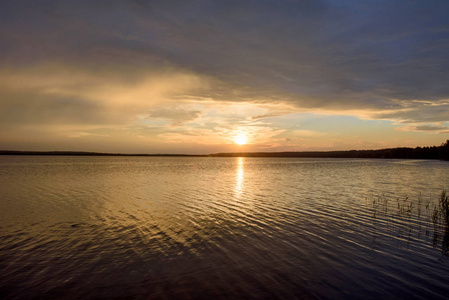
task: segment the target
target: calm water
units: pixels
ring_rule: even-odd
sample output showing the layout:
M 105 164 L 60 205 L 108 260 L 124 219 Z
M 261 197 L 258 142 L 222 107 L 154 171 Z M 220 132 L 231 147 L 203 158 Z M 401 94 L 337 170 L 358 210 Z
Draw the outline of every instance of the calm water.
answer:
M 435 161 L 266 158 L 96 157 L 38 157 L 2 156 L 0 160 L 0 298 L 77 298 L 197 299 L 226 298 L 261 299 L 324 298 L 420 298 L 431 299 L 446 298 L 449 293 L 449 258 L 444 243 L 439 239 L 429 218 L 442 190 L 449 187 L 449 162 Z

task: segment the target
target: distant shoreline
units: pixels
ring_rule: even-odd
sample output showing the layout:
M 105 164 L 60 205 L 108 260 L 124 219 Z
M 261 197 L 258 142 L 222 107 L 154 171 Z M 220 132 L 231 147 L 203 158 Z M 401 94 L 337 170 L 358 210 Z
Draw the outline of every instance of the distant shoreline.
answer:
M 164 156 L 195 157 L 206 157 L 209 155 L 180 154 L 137 154 L 115 153 L 89 152 L 81 151 L 27 151 L 5 150 L 0 150 L 0 155 L 29 155 L 52 156 Z
M 152 157 L 272 157 L 324 158 L 357 158 L 402 159 L 432 159 L 449 160 L 449 140 L 439 146 L 410 148 L 404 147 L 373 150 L 356 150 L 334 151 L 326 151 L 270 152 L 242 152 L 220 153 L 202 155 L 186 154 L 137 154 L 115 153 L 90 152 L 78 151 L 28 151 L 6 150 L 0 150 L 0 155 L 29 155 L 52 156 L 109 156 Z

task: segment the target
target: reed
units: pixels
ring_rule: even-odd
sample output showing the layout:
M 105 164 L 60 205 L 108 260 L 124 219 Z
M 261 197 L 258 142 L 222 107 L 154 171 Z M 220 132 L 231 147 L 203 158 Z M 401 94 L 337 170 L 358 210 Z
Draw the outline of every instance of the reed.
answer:
M 432 241 L 435 246 L 439 245 L 444 255 L 449 255 L 449 195 L 444 189 L 437 200 L 434 198 L 424 202 L 420 195 L 418 201 L 414 201 L 408 197 L 402 198 L 396 198 L 395 204 L 389 205 L 389 201 L 385 195 L 378 197 L 373 197 L 369 208 L 372 212 L 373 220 L 373 232 L 378 233 L 379 226 L 384 226 L 390 234 L 403 238 L 408 239 L 413 231 L 420 237 L 423 229 L 426 236 L 432 236 Z
M 441 194 L 439 204 L 441 212 L 441 217 L 445 227 L 448 227 L 449 225 L 449 197 L 444 189 L 443 192 Z

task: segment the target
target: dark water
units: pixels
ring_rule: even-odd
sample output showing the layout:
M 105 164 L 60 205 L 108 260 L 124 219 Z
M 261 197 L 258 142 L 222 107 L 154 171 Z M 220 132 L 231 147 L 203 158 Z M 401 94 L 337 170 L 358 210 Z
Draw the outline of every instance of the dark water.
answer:
M 401 298 L 444 299 L 449 295 L 449 259 L 443 237 L 445 230 L 437 232 L 430 221 L 433 209 L 441 191 L 449 185 L 449 162 L 426 161 L 268 158 L 67 157 L 34 157 L 0 156 L 0 298 L 116 299 L 190 299 L 233 298 L 252 299 L 335 298 L 358 299 Z

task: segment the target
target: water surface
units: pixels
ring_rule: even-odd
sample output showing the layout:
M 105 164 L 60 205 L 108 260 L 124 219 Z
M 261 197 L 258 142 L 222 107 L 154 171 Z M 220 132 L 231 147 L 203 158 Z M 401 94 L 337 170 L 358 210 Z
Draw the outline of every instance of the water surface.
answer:
M 449 261 L 444 243 L 434 235 L 434 229 L 429 220 L 440 193 L 449 183 L 449 162 L 437 161 L 277 158 L 101 157 L 26 156 L 2 156 L 0 160 L 0 295 L 4 298 L 134 298 L 141 299 L 242 298 L 246 299 L 339 298 L 446 298 L 449 291 Z M 413 203 L 409 212 L 402 208 Z

